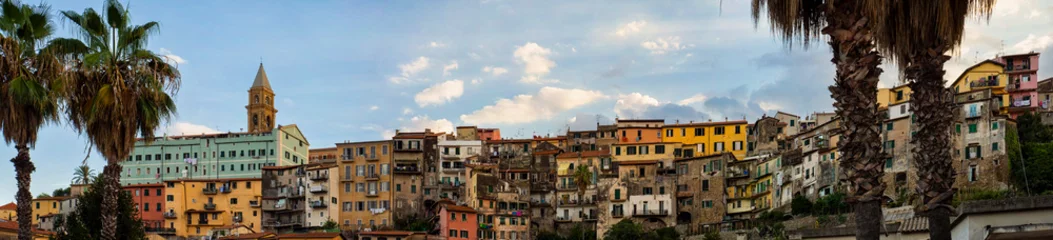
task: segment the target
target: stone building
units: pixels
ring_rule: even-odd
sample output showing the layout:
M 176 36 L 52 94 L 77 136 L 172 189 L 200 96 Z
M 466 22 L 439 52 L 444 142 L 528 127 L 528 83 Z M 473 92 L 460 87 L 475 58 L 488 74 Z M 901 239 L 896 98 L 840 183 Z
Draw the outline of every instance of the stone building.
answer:
M 1006 142 L 1006 130 L 1011 127 L 1015 127 L 1015 122 L 1009 120 L 1007 116 L 998 114 L 1001 98 L 993 97 L 990 89 L 982 90 L 957 94 L 955 100 L 960 110 L 953 136 L 957 146 L 954 151 L 953 166 L 958 177 L 953 186 L 963 193 L 978 189 L 993 190 L 1003 190 L 1009 188 L 1009 166 Z
M 689 234 L 702 233 L 708 230 L 718 228 L 724 217 L 725 208 L 724 193 L 724 166 L 729 162 L 734 161 L 734 155 L 729 153 L 724 153 L 688 158 L 675 159 L 676 177 L 676 197 L 677 201 L 676 210 L 676 220 L 677 228 L 680 232 Z
M 262 189 L 262 221 L 263 229 L 272 232 L 286 232 L 301 229 L 306 225 L 305 211 L 306 207 L 305 197 L 307 190 L 306 165 L 291 165 L 289 166 L 269 166 L 263 168 Z
M 392 141 L 393 161 L 396 168 L 393 184 L 397 186 L 410 187 L 410 191 L 395 191 L 393 196 L 396 206 L 404 206 L 395 208 L 395 219 L 409 219 L 415 217 L 420 217 L 422 213 L 426 215 L 434 213 L 434 211 L 428 211 L 428 207 L 432 207 L 438 201 L 441 188 L 438 171 L 437 149 L 437 138 L 443 134 L 432 132 L 429 128 L 422 132 L 397 132 Z

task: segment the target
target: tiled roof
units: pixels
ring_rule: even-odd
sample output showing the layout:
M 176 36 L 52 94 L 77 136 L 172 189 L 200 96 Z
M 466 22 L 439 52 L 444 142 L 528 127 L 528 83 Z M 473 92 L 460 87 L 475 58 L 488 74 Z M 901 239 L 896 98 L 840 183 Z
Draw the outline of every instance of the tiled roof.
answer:
M 405 231 L 373 231 L 369 232 L 362 232 L 358 234 L 360 235 L 375 236 L 409 236 L 415 234 L 415 232 Z
M 143 184 L 134 184 L 122 186 L 122 188 L 133 188 L 152 187 L 163 187 L 164 185 L 165 184 L 157 183 L 147 183 Z
M 668 124 L 664 126 L 666 127 L 678 127 L 699 126 L 703 126 L 726 125 L 745 124 L 749 123 L 745 120 L 736 120 L 732 121 L 710 122 L 695 122 L 672 124 Z
M 63 197 L 41 197 L 33 199 L 33 201 L 44 200 L 44 201 L 57 200 L 64 200 L 71 197 L 65 196 Z
M 638 160 L 634 161 L 617 161 L 616 163 L 620 165 L 642 165 L 655 164 L 659 161 L 655 160 Z
M 13 221 L 0 221 L 0 231 L 12 232 L 16 232 L 17 233 L 19 231 L 19 227 L 17 222 Z M 37 234 L 47 235 L 51 235 L 55 234 L 53 232 L 37 229 L 37 227 L 33 226 L 33 231 Z
M 1 206 L 0 205 L 0 210 L 16 210 L 17 208 L 17 207 L 16 203 L 12 202 Z
M 927 217 L 915 217 L 903 221 L 900 227 L 899 231 L 904 233 L 911 232 L 921 232 L 928 231 L 929 226 Z
M 226 178 L 222 179 L 185 179 L 169 180 L 164 181 L 166 182 L 215 182 L 238 181 L 259 181 L 262 179 L 260 178 Z
M 609 150 L 600 150 L 596 151 L 586 151 L 580 152 L 580 157 L 585 158 L 589 157 L 610 156 Z M 566 152 L 557 156 L 557 158 L 575 158 L 579 157 L 579 152 Z
M 261 233 L 241 234 L 238 236 L 229 236 L 218 238 L 220 240 L 245 240 L 268 239 L 274 239 L 276 236 L 276 234 L 267 232 L 263 232 Z
M 448 211 L 461 212 L 472 213 L 476 213 L 476 211 L 472 208 L 464 206 L 455 205 L 449 204 L 445 204 L 447 205 L 443 205 Z
M 340 236 L 340 233 L 314 232 L 316 233 L 294 233 L 277 235 L 279 239 L 288 238 L 312 238 L 327 239 L 336 237 Z

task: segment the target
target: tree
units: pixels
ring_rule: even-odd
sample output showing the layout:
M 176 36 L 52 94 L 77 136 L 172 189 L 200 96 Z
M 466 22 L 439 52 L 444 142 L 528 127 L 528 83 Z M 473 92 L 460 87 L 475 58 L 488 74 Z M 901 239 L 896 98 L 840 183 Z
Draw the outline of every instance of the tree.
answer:
M 590 170 L 588 166 L 583 165 L 579 165 L 575 170 L 574 175 L 574 182 L 576 183 L 578 192 L 578 201 L 584 201 L 584 196 L 585 192 L 591 184 L 593 174 Z
M 49 47 L 62 54 L 72 72 L 72 86 L 66 94 L 66 112 L 71 125 L 88 137 L 89 141 L 108 162 L 102 173 L 107 176 L 100 209 L 105 213 L 100 219 L 102 232 L 99 239 L 114 240 L 117 232 L 117 197 L 121 191 L 119 185 L 121 169 L 119 162 L 127 158 L 134 148 L 137 137 L 142 137 L 148 144 L 152 142 L 156 128 L 175 114 L 176 107 L 170 95 L 176 93 L 179 87 L 180 72 L 161 57 L 146 49 L 149 38 L 159 32 L 159 22 L 148 22 L 142 25 L 131 25 L 129 11 L 116 0 L 107 0 L 102 14 L 89 7 L 81 13 L 64 10 L 63 15 L 75 28 L 77 39 L 59 38 L 51 41 Z
M 785 215 L 783 212 L 775 210 L 776 211 L 764 212 L 755 221 L 757 230 L 761 237 L 765 239 L 788 239 L 784 227 L 781 222 L 787 220 L 789 216 Z
M 538 240 L 564 240 L 566 239 L 556 233 L 545 231 L 541 231 L 536 235 L 535 239 Z
M 70 194 L 70 188 L 68 187 L 64 188 L 61 188 L 53 190 L 52 195 L 52 196 L 56 197 L 60 197 L 69 196 Z
M 813 203 L 805 197 L 801 196 L 796 196 L 792 199 L 791 206 L 791 210 L 793 214 L 800 215 L 812 214 Z
M 713 230 L 709 231 L 707 231 L 703 236 L 703 240 L 721 240 L 721 237 L 719 231 Z
M 58 58 L 48 52 L 43 51 L 37 46 L 50 38 L 53 31 L 48 5 L 36 5 L 18 4 L 11 0 L 3 0 L 0 18 L 0 50 L 3 56 L 0 60 L 0 114 L 0 129 L 7 144 L 13 144 L 18 153 L 11 159 L 16 171 L 17 190 L 16 195 L 19 232 L 18 240 L 27 240 L 32 238 L 32 209 L 30 208 L 32 197 L 29 189 L 31 184 L 31 173 L 35 171 L 35 167 L 31 161 L 29 150 L 35 147 L 38 132 L 43 125 L 58 120 L 58 100 L 62 83 L 63 66 Z
M 666 228 L 661 228 L 654 231 L 655 238 L 648 238 L 648 239 L 671 240 L 678 240 L 680 237 L 679 231 L 678 233 L 675 228 L 671 227 L 664 227 Z
M 47 198 L 52 196 L 46 193 L 41 193 L 36 197 L 39 198 Z
M 1017 117 L 1016 121 L 1019 129 L 1019 141 L 1025 143 L 1044 143 L 1053 141 L 1053 128 L 1046 126 L 1041 123 L 1041 117 L 1030 111 Z
M 337 222 L 333 221 L 332 219 L 328 219 L 322 226 L 322 229 L 327 232 L 340 232 L 340 230 Z
M 606 233 L 603 240 L 629 240 L 650 239 L 654 238 L 646 238 L 647 232 L 643 230 L 642 226 L 633 222 L 628 219 L 624 219 L 619 222 L 611 227 Z
M 81 165 L 75 169 L 74 177 L 72 178 L 72 182 L 79 184 L 90 184 L 93 180 L 93 176 L 97 173 L 87 165 Z
M 762 9 L 767 15 L 771 30 L 787 44 L 799 42 L 806 46 L 812 41 L 819 40 L 820 34 L 827 35 L 833 55 L 832 61 L 836 69 L 834 84 L 829 89 L 834 100 L 835 111 L 841 122 L 842 136 L 838 148 L 842 153 L 841 164 L 851 185 L 849 201 L 855 204 L 856 214 L 856 239 L 879 240 L 883 192 L 886 186 L 880 179 L 884 172 L 879 125 L 883 117 L 877 108 L 877 84 L 882 71 L 879 67 L 882 60 L 875 48 L 874 27 L 883 21 L 884 14 L 881 7 L 886 0 L 837 1 L 831 0 L 752 0 L 752 15 L 754 23 L 758 22 Z
M 951 240 L 950 229 L 951 202 L 953 198 L 954 171 L 951 160 L 953 121 L 958 111 L 952 100 L 954 96 L 951 90 L 945 87 L 944 63 L 951 58 L 946 53 L 955 49 L 960 45 L 963 36 L 966 19 L 971 16 L 989 17 L 994 6 L 995 0 L 962 0 L 958 1 L 892 1 L 876 7 L 886 15 L 875 32 L 879 50 L 900 66 L 903 74 L 910 83 L 911 90 L 910 105 L 917 130 L 911 139 L 913 158 L 916 164 L 918 179 L 916 190 L 922 198 L 922 204 L 918 209 L 919 215 L 927 216 L 930 230 L 930 240 Z
M 585 228 L 581 223 L 578 223 L 570 230 L 570 234 L 565 238 L 561 239 L 568 240 L 593 240 L 597 239 L 596 236 L 596 232 Z
M 61 240 L 68 239 L 99 239 L 103 235 L 102 223 L 97 220 L 101 217 L 103 210 L 98 207 L 105 198 L 104 194 L 106 181 L 105 176 L 101 175 L 96 178 L 101 181 L 96 181 L 86 190 L 84 194 L 78 197 L 79 203 L 74 211 L 69 215 L 64 217 L 64 224 L 60 225 L 63 231 L 58 231 L 56 238 Z M 118 197 L 118 206 L 116 227 L 119 232 L 117 239 L 124 240 L 137 240 L 146 239 L 144 227 L 139 217 L 136 205 L 130 193 L 121 190 Z

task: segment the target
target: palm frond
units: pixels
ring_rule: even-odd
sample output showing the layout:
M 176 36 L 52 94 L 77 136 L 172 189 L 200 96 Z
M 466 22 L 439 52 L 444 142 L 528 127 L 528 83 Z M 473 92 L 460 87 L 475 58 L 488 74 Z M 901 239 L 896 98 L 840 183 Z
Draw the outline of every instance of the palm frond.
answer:
M 875 29 L 875 34 L 878 49 L 882 54 L 891 59 L 899 66 L 901 70 L 910 65 L 910 59 L 912 55 L 931 49 L 938 45 L 955 52 L 961 43 L 967 19 L 974 17 L 978 19 L 989 19 L 996 0 L 953 0 L 919 1 L 897 0 L 883 7 L 886 11 L 887 17 L 882 20 Z

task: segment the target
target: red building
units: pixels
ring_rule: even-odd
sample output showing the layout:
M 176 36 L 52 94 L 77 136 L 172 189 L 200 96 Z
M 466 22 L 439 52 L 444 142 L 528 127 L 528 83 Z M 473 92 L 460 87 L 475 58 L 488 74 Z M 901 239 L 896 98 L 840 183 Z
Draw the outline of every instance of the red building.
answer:
M 449 240 L 474 240 L 479 239 L 478 223 L 476 211 L 470 207 L 453 205 L 451 204 L 443 204 L 440 210 L 440 233 Z
M 485 141 L 496 140 L 501 140 L 500 129 L 496 128 L 480 128 L 478 129 L 477 130 L 477 135 L 480 141 L 481 140 Z
M 164 217 L 163 215 L 165 206 L 166 197 L 164 194 L 164 185 L 159 183 L 154 184 L 141 184 L 124 186 L 123 189 L 131 195 L 145 227 L 148 233 L 163 231 Z

